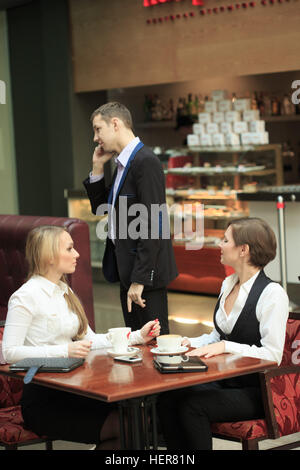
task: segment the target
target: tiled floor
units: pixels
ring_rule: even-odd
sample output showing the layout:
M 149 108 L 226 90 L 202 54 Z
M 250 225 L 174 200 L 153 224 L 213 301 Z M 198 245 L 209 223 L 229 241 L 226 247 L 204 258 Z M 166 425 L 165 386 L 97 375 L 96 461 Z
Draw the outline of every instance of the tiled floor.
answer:
M 169 304 L 170 331 L 174 333 L 179 333 L 186 336 L 197 336 L 203 333 L 208 333 L 211 329 L 211 327 L 199 322 L 212 322 L 213 310 L 216 301 L 216 297 L 174 292 L 169 292 L 168 298 Z M 108 285 L 104 283 L 94 283 L 94 297 L 96 328 L 97 333 L 106 332 L 109 327 L 123 326 L 122 313 L 119 300 L 119 289 L 117 285 Z M 81 444 L 73 443 L 62 441 L 56 441 L 54 444 L 54 450 L 87 450 L 92 446 Z M 217 439 L 214 439 L 213 446 L 215 450 L 241 450 L 241 444 Z M 299 435 L 292 438 L 287 437 L 276 440 L 276 445 L 280 445 L 300 439 Z M 174 317 L 200 321 L 196 324 L 187 324 L 175 322 Z M 274 446 L 274 440 L 263 441 L 260 445 L 260 449 L 266 449 Z M 32 446 L 26 446 L 23 450 L 44 449 L 43 444 Z

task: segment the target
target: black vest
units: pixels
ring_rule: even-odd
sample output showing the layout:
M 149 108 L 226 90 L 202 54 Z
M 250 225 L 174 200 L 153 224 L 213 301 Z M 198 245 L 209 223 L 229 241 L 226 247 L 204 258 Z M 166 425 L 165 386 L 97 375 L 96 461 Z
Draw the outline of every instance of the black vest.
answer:
M 267 285 L 273 281 L 266 276 L 263 270 L 261 270 L 252 286 L 245 304 L 230 334 L 226 334 L 221 330 L 216 321 L 216 314 L 219 308 L 221 296 L 219 298 L 214 311 L 214 325 L 220 336 L 220 341 L 225 340 L 235 342 L 242 344 L 261 346 L 261 337 L 259 329 L 259 322 L 256 316 L 256 307 L 261 294 Z M 243 376 L 225 380 L 224 385 L 231 387 L 241 387 L 259 386 L 259 379 L 258 374 L 251 374 Z

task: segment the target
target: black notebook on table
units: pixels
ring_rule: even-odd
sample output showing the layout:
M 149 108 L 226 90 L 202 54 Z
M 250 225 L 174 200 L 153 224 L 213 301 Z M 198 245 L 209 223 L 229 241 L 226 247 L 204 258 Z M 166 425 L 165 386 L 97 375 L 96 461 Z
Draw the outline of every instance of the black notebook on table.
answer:
M 162 362 L 160 361 L 159 357 L 154 358 L 153 362 L 155 367 L 162 373 L 167 373 L 190 372 L 197 372 L 206 371 L 208 368 L 206 364 L 202 360 L 197 357 L 193 356 L 188 357 L 186 356 L 182 356 L 183 360 L 178 364 L 170 362 L 167 362 L 167 357 L 163 355 Z M 174 358 L 174 356 L 171 357 Z
M 84 363 L 84 358 L 67 358 L 59 357 L 57 358 L 27 358 L 19 361 L 9 366 L 10 370 L 15 372 L 22 371 L 28 371 L 24 379 L 24 383 L 29 383 L 37 372 L 68 372 L 80 366 Z

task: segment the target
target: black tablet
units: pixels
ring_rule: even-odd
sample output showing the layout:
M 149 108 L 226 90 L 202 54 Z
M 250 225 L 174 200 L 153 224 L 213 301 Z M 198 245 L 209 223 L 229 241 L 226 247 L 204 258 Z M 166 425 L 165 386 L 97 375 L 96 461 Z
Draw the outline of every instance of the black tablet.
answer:
M 188 356 L 182 355 L 184 356 L 162 356 L 160 360 L 159 356 L 155 357 L 153 361 L 155 366 L 159 371 L 163 373 L 180 372 L 197 372 L 206 371 L 208 368 L 206 364 L 198 357 L 194 356 Z M 181 358 L 181 362 L 176 363 L 176 358 Z
M 78 367 L 83 364 L 85 358 L 67 358 L 59 357 L 57 358 L 27 358 L 19 361 L 9 366 L 10 370 L 15 371 L 26 371 L 33 367 L 37 367 L 40 372 L 68 372 Z

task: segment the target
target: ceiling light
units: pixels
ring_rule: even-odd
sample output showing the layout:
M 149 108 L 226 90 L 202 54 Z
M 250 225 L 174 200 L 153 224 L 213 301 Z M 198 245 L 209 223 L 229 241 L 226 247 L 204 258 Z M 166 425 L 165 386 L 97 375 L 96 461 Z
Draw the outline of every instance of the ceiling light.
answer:
M 211 321 L 204 321 L 206 320 L 199 322 L 204 325 L 212 328 L 214 327 L 214 323 Z
M 170 316 L 169 319 L 174 321 L 178 323 L 189 324 L 197 324 L 202 323 L 199 320 L 195 319 L 180 317 Z

